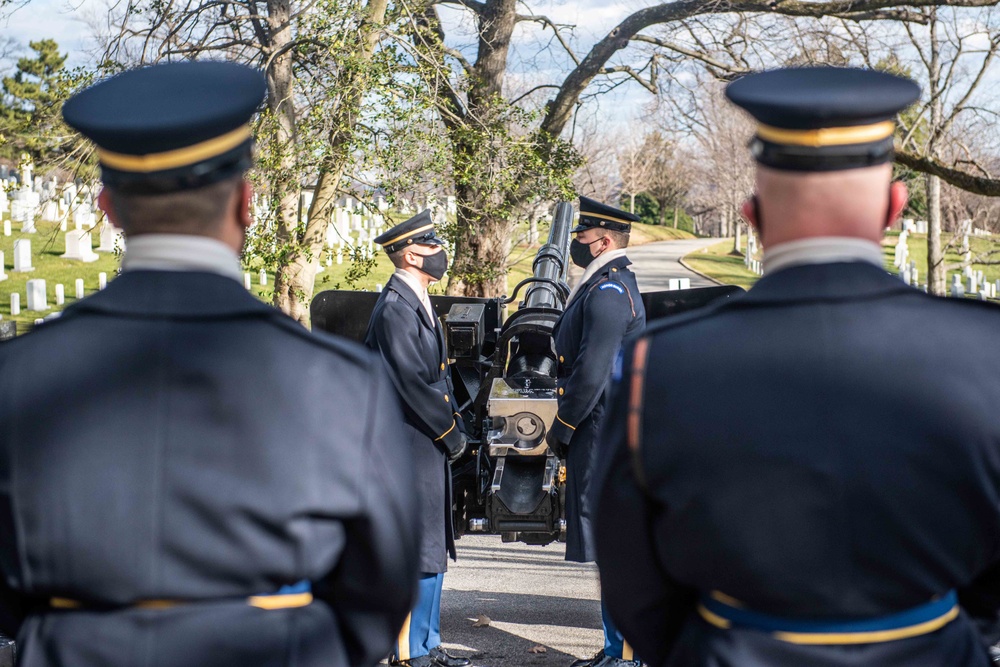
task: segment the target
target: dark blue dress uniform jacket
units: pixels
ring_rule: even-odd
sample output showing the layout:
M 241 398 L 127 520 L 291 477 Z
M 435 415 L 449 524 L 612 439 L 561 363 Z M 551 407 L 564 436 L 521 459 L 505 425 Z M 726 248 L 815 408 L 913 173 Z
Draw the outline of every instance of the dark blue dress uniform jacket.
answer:
M 559 356 L 558 415 L 551 428 L 561 442 L 568 442 L 566 502 L 567 534 L 566 560 L 589 563 L 595 559 L 592 535 L 592 520 L 588 491 L 594 459 L 597 453 L 598 433 L 605 414 L 606 390 L 614 361 L 620 349 L 624 337 L 641 331 L 645 324 L 645 313 L 634 273 L 627 268 L 631 263 L 625 256 L 609 262 L 582 285 L 556 324 L 553 334 L 556 351 Z
M 68 308 L 62 317 L 0 347 L 0 552 L 3 580 L 0 603 L 7 633 L 24 617 L 17 635 L 21 666 L 320 666 L 372 665 L 388 652 L 412 602 L 416 579 L 415 487 L 400 469 L 410 453 L 401 445 L 398 402 L 377 358 L 355 344 L 311 332 L 251 296 L 238 282 L 213 273 L 139 271 L 124 273 L 103 291 Z M 311 580 L 315 602 L 300 608 L 265 610 L 247 605 L 247 596 L 270 593 L 301 580 Z M 68 598 L 80 608 L 52 609 L 51 597 Z M 166 609 L 142 608 L 135 603 L 156 600 L 173 601 Z
M 975 667 L 989 665 L 984 642 L 970 616 L 993 623 L 1000 601 L 1000 309 L 984 303 L 930 297 L 865 262 L 790 267 L 763 278 L 744 298 L 651 327 L 642 338 L 649 341 L 641 410 L 633 424 L 636 449 L 627 447 L 635 345 L 627 346 L 607 434 L 614 451 L 600 491 L 597 513 L 598 558 L 607 605 L 626 638 L 652 666 L 868 666 Z M 693 613 L 696 594 L 718 590 L 758 612 L 796 619 L 860 619 L 885 616 L 918 606 L 955 588 L 964 610 L 956 620 L 930 634 L 876 644 L 817 646 L 786 643 L 760 630 L 720 630 Z
M 416 480 L 420 493 L 419 513 L 423 538 L 420 550 L 420 572 L 439 573 L 447 571 L 447 556 L 455 557 L 455 549 L 451 494 L 452 486 L 447 451 L 460 446 L 462 436 L 448 372 L 446 347 L 441 326 L 431 318 L 413 290 L 398 277 L 392 276 L 381 293 L 371 317 L 365 343 L 379 353 L 402 401 L 404 416 L 401 424 L 402 440 L 412 453 L 413 467 L 400 471 Z

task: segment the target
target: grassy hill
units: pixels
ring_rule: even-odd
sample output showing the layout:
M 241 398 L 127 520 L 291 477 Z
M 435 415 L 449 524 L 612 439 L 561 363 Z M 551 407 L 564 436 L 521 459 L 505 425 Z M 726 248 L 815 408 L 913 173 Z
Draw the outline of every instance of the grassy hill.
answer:
M 0 318 L 17 321 L 19 334 L 30 330 L 35 320 L 58 311 L 75 301 L 75 279 L 84 279 L 85 295 L 98 290 L 98 273 L 106 273 L 109 281 L 114 279 L 119 265 L 119 257 L 110 253 L 99 253 L 99 261 L 88 263 L 60 258 L 65 251 L 65 233 L 60 231 L 58 223 L 37 222 L 37 234 L 21 234 L 19 223 L 13 223 L 11 237 L 0 236 L 0 251 L 4 252 L 5 270 L 9 278 L 0 282 Z M 378 285 L 385 284 L 394 269 L 386 256 L 376 248 L 374 268 L 367 275 L 351 284 L 347 277 L 351 266 L 349 257 L 344 256 L 342 265 L 336 264 L 336 254 L 324 254 L 321 259 L 324 270 L 316 277 L 315 292 L 331 289 L 354 289 L 374 291 Z M 692 235 L 682 230 L 636 223 L 632 236 L 633 245 L 676 238 L 691 238 Z M 508 272 L 508 285 L 512 287 L 530 274 L 532 262 L 537 246 L 519 245 L 511 252 L 515 261 Z M 26 294 L 26 281 L 37 278 L 46 279 L 49 310 L 42 312 L 27 311 Z M 23 238 L 31 240 L 33 273 L 12 273 L 14 241 Z M 273 275 L 268 276 L 267 286 L 259 285 L 259 275 L 256 266 L 252 267 L 252 291 L 263 300 L 269 302 L 273 295 Z M 21 294 L 21 315 L 12 317 L 10 313 L 10 295 L 15 292 Z M 62 307 L 55 304 L 55 284 L 63 284 L 67 301 Z M 99 233 L 95 227 L 92 236 L 94 248 L 99 244 Z M 543 240 L 547 237 L 548 229 L 543 226 L 538 232 Z M 432 292 L 443 293 L 443 284 L 432 287 Z M 326 266 L 328 256 L 332 263 Z
M 732 253 L 733 241 L 729 239 L 699 252 L 691 253 L 684 258 L 685 262 L 694 269 L 724 283 L 738 285 L 748 289 L 759 277 L 746 269 L 743 263 L 743 257 Z M 921 285 L 927 282 L 927 235 L 910 234 L 907 242 L 910 260 L 916 262 Z M 973 256 L 986 254 L 991 251 L 1000 253 L 1000 236 L 970 237 L 970 245 Z M 890 230 L 882 244 L 886 270 L 894 274 L 899 273 L 893 264 L 895 248 L 900 232 Z M 949 268 L 947 284 L 950 288 L 952 274 L 961 272 L 961 256 L 956 249 L 951 249 L 946 255 L 946 264 Z M 1000 265 L 980 264 L 972 263 L 972 269 L 984 271 L 984 278 L 991 282 L 1000 279 Z M 745 253 L 746 246 L 744 241 L 742 248 Z M 946 234 L 943 242 L 949 241 Z

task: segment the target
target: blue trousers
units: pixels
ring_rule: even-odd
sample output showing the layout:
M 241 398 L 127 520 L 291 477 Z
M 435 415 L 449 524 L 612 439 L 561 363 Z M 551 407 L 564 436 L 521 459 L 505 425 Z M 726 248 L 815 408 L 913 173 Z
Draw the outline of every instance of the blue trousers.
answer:
M 407 618 L 397 640 L 394 656 L 399 660 L 406 660 L 428 655 L 430 650 L 441 644 L 440 627 L 440 606 L 443 583 L 443 573 L 422 573 L 419 582 L 419 590 L 416 604 Z
M 605 640 L 605 655 L 615 658 L 627 660 L 636 660 L 632 648 L 624 638 L 615 625 L 602 600 L 602 618 Z

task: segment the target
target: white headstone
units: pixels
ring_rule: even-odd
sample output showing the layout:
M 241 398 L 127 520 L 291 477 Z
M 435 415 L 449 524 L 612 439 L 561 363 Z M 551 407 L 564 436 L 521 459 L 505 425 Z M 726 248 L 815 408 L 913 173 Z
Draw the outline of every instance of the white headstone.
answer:
M 122 239 L 122 231 L 115 228 L 110 222 L 106 221 L 100 226 L 100 244 L 96 251 L 101 252 L 107 252 L 111 253 L 115 251 L 116 246 L 123 245 L 118 242 Z
M 66 252 L 60 258 L 89 262 L 97 261 L 99 257 L 92 249 L 92 237 L 91 232 L 80 229 L 68 231 L 65 236 L 65 240 Z
M 11 220 L 3 220 L 3 232 L 5 237 L 10 237 L 12 232 L 11 229 Z
M 46 281 L 43 279 L 33 279 L 27 281 L 27 309 L 31 311 L 43 311 L 48 310 L 46 287 Z
M 977 286 L 978 284 L 977 277 L 975 275 L 968 277 L 968 287 L 967 292 L 974 293 L 979 291 Z
M 59 221 L 60 217 L 59 212 L 59 208 L 55 200 L 47 200 L 42 207 L 41 216 L 44 222 L 54 222 Z
M 105 289 L 107 285 L 107 274 L 104 272 L 100 272 L 98 275 L 98 286 L 99 290 Z
M 75 298 L 80 299 L 84 298 L 84 292 L 85 294 L 84 285 L 84 280 L 79 278 L 75 280 Z
M 244 285 L 245 289 L 250 290 L 251 288 L 251 275 L 249 272 L 245 272 L 244 275 Z
M 10 300 L 11 306 L 10 308 L 12 316 L 16 316 L 20 314 L 20 297 L 19 293 L 15 292 L 10 295 Z
M 31 261 L 31 248 L 30 241 L 25 239 L 19 239 L 14 242 L 14 249 L 13 272 L 29 272 L 34 270 Z
M 5 280 L 9 277 L 5 272 L 5 260 L 4 253 L 0 250 L 0 281 Z
M 35 209 L 26 206 L 20 218 L 22 222 L 21 233 L 33 234 L 38 232 L 35 225 Z
M 55 301 L 56 305 L 63 305 L 65 302 L 65 292 L 63 284 L 56 284 L 54 289 L 55 293 Z
M 383 288 L 382 284 L 376 284 L 376 292 L 381 293 Z
M 259 272 L 259 284 L 262 286 L 266 286 L 268 277 L 266 272 L 263 268 Z
M 338 248 L 337 254 L 336 257 L 336 261 L 338 265 L 342 265 L 343 263 L 343 256 L 342 249 Z

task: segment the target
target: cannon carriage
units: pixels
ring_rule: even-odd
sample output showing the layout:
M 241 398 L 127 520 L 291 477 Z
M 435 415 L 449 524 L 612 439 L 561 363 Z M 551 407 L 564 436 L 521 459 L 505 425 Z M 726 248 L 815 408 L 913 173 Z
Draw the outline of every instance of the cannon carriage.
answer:
M 533 274 L 515 286 L 510 297 L 482 298 L 431 295 L 432 305 L 443 323 L 455 400 L 463 419 L 469 443 L 468 451 L 453 466 L 455 536 L 468 532 L 499 534 L 505 540 L 541 545 L 565 539 L 565 465 L 547 446 L 544 438 L 557 412 L 556 381 L 558 362 L 551 335 L 571 293 L 567 281 L 570 237 L 574 214 L 571 203 L 557 203 L 547 242 L 539 248 L 533 262 Z M 319 293 L 310 305 L 313 327 L 362 342 L 378 294 L 372 292 L 332 290 Z M 642 293 L 648 320 L 669 316 L 742 292 L 739 287 L 723 286 L 706 288 Z M 508 316 L 508 306 L 517 305 Z

